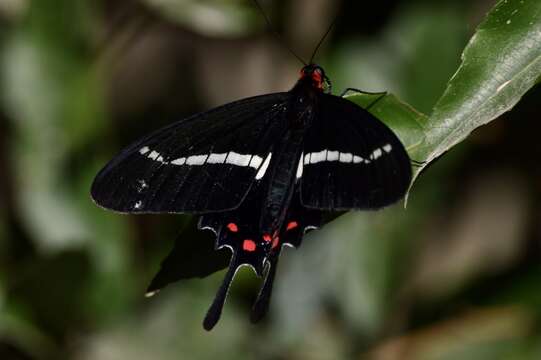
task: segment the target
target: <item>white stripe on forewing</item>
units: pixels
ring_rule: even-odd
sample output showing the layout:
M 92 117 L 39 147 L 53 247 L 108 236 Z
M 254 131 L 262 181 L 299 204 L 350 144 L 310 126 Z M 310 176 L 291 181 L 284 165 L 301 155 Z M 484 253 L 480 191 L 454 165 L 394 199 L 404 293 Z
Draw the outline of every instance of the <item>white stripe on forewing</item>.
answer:
M 365 162 L 365 161 L 362 157 L 355 155 L 353 157 L 353 163 L 355 163 L 356 164 Z M 369 162 L 368 160 L 367 163 Z
M 383 153 L 381 149 L 379 148 L 377 149 L 375 149 L 370 156 L 370 159 L 373 160 L 377 160 Z
M 145 146 L 146 147 L 141 148 L 139 151 L 140 154 L 145 155 L 150 150 L 149 147 Z
M 139 153 L 157 162 L 158 162 L 166 164 L 167 163 L 164 159 L 162 155 L 156 151 L 152 150 L 152 152 L 148 147 L 144 147 L 139 150 Z M 147 154 L 148 152 L 148 156 Z
M 331 150 L 327 151 L 327 156 L 326 161 L 338 161 L 339 159 L 339 151 L 329 151 Z
M 225 161 L 227 157 L 227 153 L 213 153 L 211 154 L 210 154 L 207 160 L 207 163 L 214 164 L 223 164 Z
M 234 152 L 229 152 L 227 157 L 226 159 L 226 163 L 230 164 L 244 167 L 249 165 L 252 155 L 247 155 L 241 154 Z
M 193 155 L 186 158 L 186 165 L 192 165 L 190 166 L 199 165 L 204 165 L 209 155 Z
M 270 163 L 271 157 L 272 157 L 272 153 L 269 153 L 266 158 L 263 164 L 259 169 L 258 173 L 256 175 L 255 179 L 258 180 L 264 177 L 265 174 Z
M 297 171 L 296 176 L 297 178 L 301 178 L 303 173 L 304 157 L 304 156 L 302 153 L 298 163 Z
M 257 156 L 253 156 L 248 166 L 253 167 L 251 168 L 257 169 L 259 168 L 263 160 L 261 157 Z
M 171 164 L 174 165 L 180 166 L 185 164 L 186 163 L 186 159 L 184 156 L 183 158 L 179 158 L 172 161 Z
M 345 153 L 334 150 L 325 149 L 320 151 L 306 154 L 301 160 L 304 165 L 315 164 L 326 161 L 329 162 L 335 162 L 359 164 L 363 163 L 368 164 L 380 158 L 386 153 L 390 153 L 392 150 L 392 144 L 386 144 L 379 148 L 374 149 L 368 156 L 368 158 L 364 158 L 358 155 L 350 153 Z
M 200 166 L 206 164 L 228 164 L 243 167 L 250 167 L 257 170 L 256 179 L 258 180 L 264 177 L 270 163 L 272 153 L 268 154 L 264 161 L 259 155 L 243 154 L 233 152 L 204 154 L 178 158 L 171 161 L 166 161 L 160 153 L 145 146 L 140 149 L 138 153 L 159 163 L 180 166 L 186 165 L 191 166 Z M 302 175 L 304 165 L 315 164 L 322 162 L 335 162 L 359 164 L 363 163 L 368 164 L 378 159 L 386 153 L 390 153 L 393 150 L 391 144 L 386 144 L 381 147 L 374 149 L 366 159 L 362 157 L 351 153 L 345 153 L 334 150 L 325 149 L 320 151 L 301 155 L 296 175 L 299 179 Z
M 344 153 L 340 152 L 339 155 L 339 161 L 345 163 L 349 163 L 353 162 L 353 154 L 351 153 Z
M 308 157 L 309 155 L 310 160 L 310 164 L 315 164 L 321 162 L 326 161 L 327 155 L 327 151 L 329 150 L 323 150 L 319 152 L 315 152 L 307 154 Z
M 148 156 L 148 158 L 153 159 L 151 160 L 156 160 L 160 155 L 159 153 L 153 150 Z
M 180 157 L 170 161 L 165 161 L 164 157 L 159 152 L 151 150 L 147 145 L 139 150 L 140 154 L 150 159 L 164 164 L 180 166 L 186 165 L 191 166 L 200 166 L 206 164 L 228 164 L 243 167 L 249 167 L 261 170 L 257 173 L 263 177 L 270 160 L 270 152 L 266 160 L 262 167 L 263 159 L 259 155 L 243 154 L 234 152 L 193 155 L 186 157 Z

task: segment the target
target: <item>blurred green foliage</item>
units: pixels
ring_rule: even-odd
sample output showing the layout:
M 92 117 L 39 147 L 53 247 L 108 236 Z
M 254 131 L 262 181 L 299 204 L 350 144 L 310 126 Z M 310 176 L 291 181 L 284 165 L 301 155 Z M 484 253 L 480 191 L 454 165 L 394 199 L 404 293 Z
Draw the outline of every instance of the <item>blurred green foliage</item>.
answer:
M 258 279 L 248 271 L 240 272 L 220 323 L 212 333 L 204 332 L 200 323 L 222 277 L 221 273 L 172 285 L 151 300 L 143 298 L 144 290 L 178 234 L 187 241 L 198 241 L 188 217 L 170 215 L 130 217 L 109 213 L 93 205 L 88 193 L 91 181 L 102 165 L 126 144 L 168 122 L 237 98 L 292 87 L 300 67 L 265 29 L 263 19 L 249 1 L 144 0 L 140 1 L 4 0 L 0 2 L 0 304 L 0 359 L 335 359 L 537 359 L 541 357 L 541 264 L 541 195 L 539 87 L 530 89 L 539 77 L 541 14 L 538 0 L 474 1 L 412 1 L 388 0 L 367 4 L 351 1 L 262 1 L 289 45 L 298 52 L 309 51 L 337 12 L 336 27 L 316 60 L 325 68 L 337 92 L 346 86 L 393 93 L 372 109 L 397 130 L 417 161 L 437 157 L 482 124 L 498 120 L 478 130 L 422 173 L 409 197 L 407 211 L 400 205 L 377 213 L 348 213 L 307 236 L 301 249 L 283 253 L 270 315 L 264 323 L 253 328 L 247 321 L 248 310 L 258 287 Z M 466 125 L 447 143 L 441 140 L 452 125 Z M 354 95 L 351 100 L 364 104 L 371 98 Z

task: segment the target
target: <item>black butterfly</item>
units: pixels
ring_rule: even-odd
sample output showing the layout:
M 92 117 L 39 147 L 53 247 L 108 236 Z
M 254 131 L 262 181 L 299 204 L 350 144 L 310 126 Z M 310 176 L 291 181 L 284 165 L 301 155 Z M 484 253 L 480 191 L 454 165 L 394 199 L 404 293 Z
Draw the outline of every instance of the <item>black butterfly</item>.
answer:
M 204 320 L 205 329 L 210 330 L 219 320 L 228 289 L 237 269 L 242 265 L 250 265 L 259 276 L 265 276 L 264 283 L 252 310 L 251 318 L 254 322 L 260 319 L 267 311 L 278 259 L 283 246 L 299 247 L 305 231 L 321 227 L 323 211 L 378 209 L 391 204 L 404 197 L 411 180 L 410 160 L 402 144 L 392 131 L 366 110 L 344 98 L 330 94 L 330 83 L 321 66 L 310 64 L 302 69 L 300 78 L 291 91 L 246 98 L 187 118 L 155 132 L 126 148 L 100 171 L 93 183 L 91 193 L 96 203 L 105 208 L 126 213 L 190 213 L 200 215 L 199 228 L 212 230 L 216 235 L 216 248 L 228 247 L 232 252 L 228 271 L 215 299 Z M 162 286 L 163 282 L 154 281 L 149 290 L 152 294 Z

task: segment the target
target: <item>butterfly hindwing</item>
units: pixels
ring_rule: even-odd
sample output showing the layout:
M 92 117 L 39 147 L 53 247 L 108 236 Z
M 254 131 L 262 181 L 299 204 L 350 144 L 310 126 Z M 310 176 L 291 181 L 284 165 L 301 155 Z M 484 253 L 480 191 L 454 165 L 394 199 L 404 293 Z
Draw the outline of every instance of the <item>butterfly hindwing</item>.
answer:
M 222 284 L 204 320 L 204 327 L 208 330 L 212 329 L 219 319 L 226 299 L 228 290 L 238 268 L 244 265 L 249 265 L 264 280 L 251 312 L 251 322 L 257 322 L 267 313 L 279 256 L 283 245 L 299 247 L 305 232 L 317 228 L 321 225 L 321 212 L 313 209 L 307 209 L 301 206 L 298 189 L 295 190 L 282 227 L 271 234 L 260 233 L 259 224 L 260 213 L 256 210 L 262 207 L 267 182 L 263 180 L 254 185 L 240 207 L 232 211 L 208 214 L 203 215 L 200 220 L 199 229 L 210 229 L 217 235 L 216 248 L 228 247 L 232 252 L 230 263 Z
M 240 100 L 188 118 L 161 129 L 128 147 L 101 170 L 94 181 L 91 192 L 93 199 L 103 207 L 121 212 L 133 213 L 184 212 L 200 213 L 229 210 L 238 206 L 254 181 L 268 165 L 273 141 L 283 133 L 285 106 L 290 95 L 286 93 L 276 93 Z
M 366 110 L 341 97 L 321 93 L 316 103 L 317 111 L 312 125 L 307 132 L 304 145 L 303 166 L 301 181 L 301 201 L 304 206 L 325 210 L 376 209 L 392 204 L 404 196 L 411 179 L 410 160 L 402 144 L 390 129 Z
M 147 296 L 153 295 L 164 287 L 169 284 L 183 279 L 198 278 L 203 278 L 228 266 L 230 254 L 226 249 L 216 251 L 215 246 L 215 235 L 207 232 L 200 233 L 194 223 L 197 221 L 191 221 L 189 226 L 177 237 L 173 248 L 167 257 L 162 261 L 159 271 L 153 278 L 147 289 Z

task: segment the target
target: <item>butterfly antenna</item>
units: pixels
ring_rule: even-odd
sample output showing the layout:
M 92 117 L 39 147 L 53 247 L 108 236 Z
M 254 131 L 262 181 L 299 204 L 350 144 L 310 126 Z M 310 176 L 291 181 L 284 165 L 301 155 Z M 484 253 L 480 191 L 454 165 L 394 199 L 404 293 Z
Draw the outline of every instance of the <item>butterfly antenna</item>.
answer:
M 304 65 L 306 66 L 308 64 L 298 55 L 286 44 L 277 30 L 275 29 L 260 3 L 256 0 L 253 0 L 260 13 L 261 13 L 265 20 L 269 29 L 275 36 L 284 47 L 296 58 Z
M 321 39 L 317 45 L 310 59 L 310 64 L 312 64 L 315 57 L 319 49 L 322 45 L 324 41 L 330 33 L 334 26 L 338 18 L 338 15 L 336 15 L 334 19 Z

